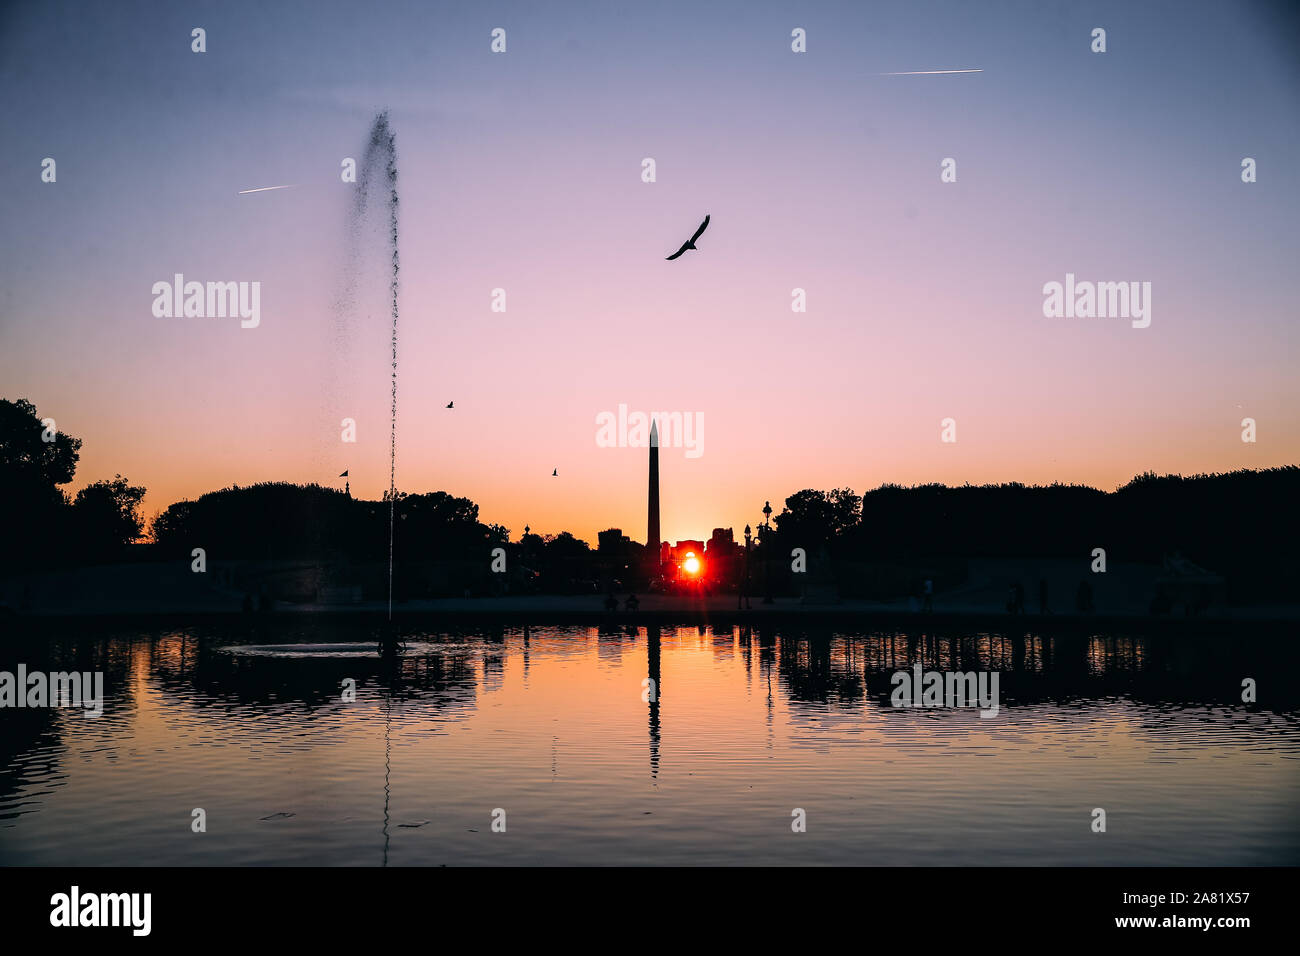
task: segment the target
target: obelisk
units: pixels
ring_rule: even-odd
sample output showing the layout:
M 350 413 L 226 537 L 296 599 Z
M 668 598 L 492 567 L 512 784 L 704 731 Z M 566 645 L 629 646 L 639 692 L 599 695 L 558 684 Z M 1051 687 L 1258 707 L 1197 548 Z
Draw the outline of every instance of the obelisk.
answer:
M 657 422 L 652 421 L 649 442 L 648 520 L 647 539 L 647 554 L 648 562 L 652 568 L 657 568 L 659 563 L 660 541 L 659 476 L 659 439 L 657 429 Z

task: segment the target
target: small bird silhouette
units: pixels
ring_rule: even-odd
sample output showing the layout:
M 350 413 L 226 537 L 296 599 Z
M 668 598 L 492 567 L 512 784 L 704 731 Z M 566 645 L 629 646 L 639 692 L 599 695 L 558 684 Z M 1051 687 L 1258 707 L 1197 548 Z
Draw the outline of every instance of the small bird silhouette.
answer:
M 454 401 L 450 401 L 444 408 L 451 409 L 454 407 Z
M 666 261 L 671 261 L 681 256 L 685 251 L 697 249 L 695 243 L 707 227 L 710 221 L 710 216 L 706 214 L 705 218 L 690 240 L 684 243 L 677 252 L 670 256 L 666 257 Z
M 558 469 L 554 469 L 556 470 L 553 470 L 553 476 L 558 476 Z

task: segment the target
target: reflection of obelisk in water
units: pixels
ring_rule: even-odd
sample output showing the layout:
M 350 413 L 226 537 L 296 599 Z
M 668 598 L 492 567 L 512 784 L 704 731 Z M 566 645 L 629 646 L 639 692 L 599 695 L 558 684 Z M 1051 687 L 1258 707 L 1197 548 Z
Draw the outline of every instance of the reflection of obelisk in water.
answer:
M 661 650 L 661 638 L 659 625 L 651 625 L 647 626 L 647 669 L 650 682 L 649 719 L 650 757 L 651 776 L 656 779 L 659 767 L 660 722 L 661 664 L 660 660 Z
M 659 766 L 661 672 L 660 660 L 661 650 L 661 637 L 659 625 L 647 626 L 647 667 L 650 684 L 649 716 L 650 762 L 652 778 L 657 778 Z M 658 461 L 659 439 L 656 422 L 652 420 L 649 444 L 648 518 L 646 557 L 646 566 L 652 575 L 657 575 L 659 567 L 660 541 L 659 477 Z
M 660 543 L 659 476 L 659 438 L 657 430 L 657 422 L 652 421 L 649 443 L 648 521 L 646 553 L 648 566 L 653 570 L 657 570 L 659 561 Z

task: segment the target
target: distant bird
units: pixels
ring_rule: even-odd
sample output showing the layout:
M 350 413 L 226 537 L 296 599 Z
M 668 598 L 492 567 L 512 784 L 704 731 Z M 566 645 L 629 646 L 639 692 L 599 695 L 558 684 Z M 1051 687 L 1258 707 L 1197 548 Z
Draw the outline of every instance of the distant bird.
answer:
M 450 401 L 444 408 L 451 409 L 454 407 L 454 401 Z
M 553 476 L 558 476 L 558 469 L 554 469 L 556 470 L 553 470 Z
M 682 255 L 685 251 L 697 249 L 695 243 L 706 229 L 710 220 L 710 216 L 706 214 L 705 218 L 690 240 L 684 243 L 677 252 L 665 258 L 667 262 L 676 259 Z

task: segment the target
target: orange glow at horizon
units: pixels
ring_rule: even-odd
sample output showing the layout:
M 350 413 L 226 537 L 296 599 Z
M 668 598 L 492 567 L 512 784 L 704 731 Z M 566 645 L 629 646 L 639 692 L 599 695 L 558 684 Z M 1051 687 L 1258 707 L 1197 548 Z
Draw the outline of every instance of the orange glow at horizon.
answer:
M 881 29 L 867 5 L 849 5 L 828 50 L 805 61 L 768 44 L 762 16 L 724 57 L 709 52 L 729 15 L 706 11 L 685 40 L 657 7 L 632 32 L 616 5 L 596 5 L 584 31 L 626 42 L 626 57 L 591 44 L 567 57 L 568 27 L 542 17 L 529 56 L 485 58 L 478 44 L 449 44 L 432 85 L 422 56 L 390 56 L 394 21 L 276 15 L 183 85 L 184 109 L 162 109 L 142 92 L 131 57 L 141 35 L 169 44 L 166 18 L 108 15 L 68 43 L 59 17 L 34 4 L 18 19 L 50 80 L 39 99 L 10 83 L 5 141 L 88 150 L 57 186 L 29 172 L 9 177 L 0 351 L 0 398 L 29 400 L 84 446 L 69 493 L 117 474 L 145 489 L 145 520 L 181 500 L 256 482 L 321 483 L 378 502 L 393 480 L 402 493 L 444 492 L 474 501 L 482 522 L 545 535 L 567 531 L 593 546 L 605 528 L 647 540 L 647 435 L 600 421 L 661 413 L 692 428 L 660 430 L 660 540 L 699 541 L 730 527 L 736 540 L 802 489 L 870 491 L 884 484 L 1078 483 L 1109 492 L 1145 472 L 1188 475 L 1300 464 L 1300 334 L 1293 285 L 1300 197 L 1286 175 L 1243 184 L 1237 155 L 1189 145 L 1210 130 L 1250 151 L 1296 139 L 1294 70 L 1265 16 L 1156 17 L 1170 31 L 1158 69 L 1138 57 L 1101 72 L 1084 45 L 1063 59 L 1054 25 L 997 19 L 947 1 L 963 28 L 936 32 L 903 4 L 889 16 L 892 59 L 865 73 L 852 39 Z M 390 462 L 394 363 L 390 235 L 382 209 L 354 217 L 356 192 L 333 164 L 365 146 L 371 107 L 391 102 L 400 184 L 396 462 Z M 1120 319 L 1045 316 L 1044 285 L 1077 274 L 1081 281 L 1150 281 L 1155 305 L 1146 329 Z M 259 325 L 218 317 L 155 317 L 152 284 L 181 274 L 193 281 L 258 282 Z M 1083 87 L 1107 106 L 1076 116 L 1072 137 L 1044 136 L 1038 122 Z M 1196 41 L 1222 23 L 1235 38 L 1209 76 Z M 1223 110 L 1219 76 L 1246 70 L 1254 93 Z M 1134 154 L 1076 147 L 1112 141 L 1118 129 L 1143 131 Z M 140 162 L 140 129 L 166 142 L 167 163 Z M 478 29 L 475 12 L 442 4 L 444 30 Z M 212 117 L 237 116 L 239 133 L 213 149 Z M 699 250 L 664 260 L 710 214 Z M 652 149 L 666 175 L 649 186 L 637 164 Z M 938 161 L 954 150 L 962 181 L 941 185 Z M 863 76 L 985 68 L 972 76 Z M 1244 420 L 1258 422 L 1258 440 L 1242 441 Z

